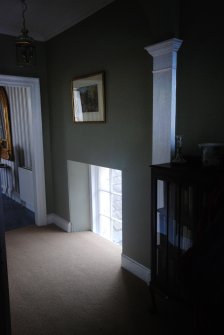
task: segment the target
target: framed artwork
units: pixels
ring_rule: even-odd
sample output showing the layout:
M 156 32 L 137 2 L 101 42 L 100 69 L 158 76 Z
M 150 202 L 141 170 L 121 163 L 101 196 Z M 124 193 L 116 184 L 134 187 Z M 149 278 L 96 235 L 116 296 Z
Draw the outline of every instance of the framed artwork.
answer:
M 11 135 L 10 118 L 10 113 L 8 100 L 7 93 L 4 87 L 0 85 L 0 159 L 2 158 L 6 160 L 12 160 L 13 158 L 13 152 Z
M 91 123 L 105 122 L 105 80 L 105 76 L 104 72 L 94 74 L 81 77 L 72 79 L 72 95 L 73 117 L 73 123 L 84 123 L 86 122 Z

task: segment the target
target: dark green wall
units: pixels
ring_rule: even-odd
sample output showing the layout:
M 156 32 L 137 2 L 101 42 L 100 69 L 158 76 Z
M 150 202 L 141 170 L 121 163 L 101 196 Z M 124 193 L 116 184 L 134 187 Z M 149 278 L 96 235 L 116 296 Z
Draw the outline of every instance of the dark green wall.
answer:
M 180 37 L 184 42 L 178 54 L 177 89 L 177 126 L 176 133 L 184 135 L 183 153 L 187 155 L 200 155 L 198 144 L 208 142 L 224 142 L 224 133 L 223 129 L 224 121 L 224 108 L 223 89 L 224 67 L 223 63 L 224 55 L 223 31 L 222 26 L 223 19 L 222 15 L 221 4 L 216 1 L 211 4 L 200 1 L 195 1 L 191 0 L 182 2 L 181 14 Z
M 51 117 L 54 189 L 55 193 L 55 213 L 69 220 L 67 173 L 67 160 L 83 162 L 122 170 L 123 176 L 123 252 L 141 263 L 149 265 L 150 245 L 150 180 L 151 142 L 152 92 L 152 59 L 144 49 L 150 42 L 150 31 L 147 18 L 142 7 L 129 2 L 119 1 L 110 5 L 71 29 L 48 42 L 47 46 Z M 73 124 L 72 115 L 71 80 L 75 77 L 96 72 L 101 70 L 105 70 L 106 86 L 106 124 Z
M 47 207 L 48 213 L 51 213 L 53 209 L 53 201 L 51 169 L 51 157 L 50 142 L 49 119 L 48 97 L 47 90 L 46 63 L 46 54 L 45 47 L 44 43 L 38 42 L 36 46 L 37 54 L 37 61 L 35 67 L 31 67 L 21 68 L 16 65 L 16 58 L 15 37 L 12 37 L 0 34 L 0 44 L 1 48 L 0 57 L 0 74 L 3 75 L 21 76 L 39 78 L 40 80 L 41 99 L 42 115 L 43 130 L 44 150 L 45 172 L 46 181 L 46 185 Z
M 173 37 L 183 39 L 183 44 L 178 54 L 177 87 L 177 134 L 184 134 L 184 155 L 199 155 L 198 143 L 209 141 L 224 141 L 222 85 L 223 71 L 223 46 L 221 38 L 221 20 L 218 9 L 212 10 L 201 1 L 190 1 L 185 2 L 177 0 L 167 1 L 162 0 L 154 1 L 121 1 L 117 0 L 91 17 L 47 43 L 49 85 L 50 89 L 53 171 L 55 198 L 55 213 L 69 220 L 67 180 L 67 159 L 121 169 L 123 173 L 123 253 L 148 267 L 150 260 L 150 179 L 151 143 L 152 93 L 152 58 L 145 52 L 144 47 Z M 101 70 L 106 71 L 106 94 L 107 120 L 106 124 L 83 124 L 73 125 L 70 83 L 73 77 L 96 72 Z

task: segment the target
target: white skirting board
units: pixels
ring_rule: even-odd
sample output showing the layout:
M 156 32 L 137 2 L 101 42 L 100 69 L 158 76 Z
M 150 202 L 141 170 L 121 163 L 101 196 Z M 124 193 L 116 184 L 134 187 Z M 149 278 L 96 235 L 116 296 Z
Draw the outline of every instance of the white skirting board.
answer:
M 57 215 L 53 213 L 47 215 L 47 223 L 49 224 L 53 223 L 59 227 L 66 232 L 70 233 L 72 231 L 71 228 L 71 223 L 62 218 Z
M 151 277 L 151 270 L 148 268 L 139 263 L 134 260 L 123 254 L 121 256 L 121 264 L 122 268 L 123 268 L 130 272 L 136 276 L 141 279 L 148 284 L 150 283 Z

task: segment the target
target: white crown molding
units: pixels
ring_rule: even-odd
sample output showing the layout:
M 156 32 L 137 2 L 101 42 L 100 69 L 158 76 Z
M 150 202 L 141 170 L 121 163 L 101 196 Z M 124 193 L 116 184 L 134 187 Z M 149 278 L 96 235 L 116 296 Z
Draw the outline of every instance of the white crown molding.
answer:
M 121 264 L 122 268 L 123 268 L 130 272 L 148 284 L 150 283 L 151 277 L 151 270 L 148 268 L 139 263 L 134 260 L 123 254 L 121 256 Z
M 53 223 L 66 232 L 70 233 L 72 231 L 71 222 L 69 222 L 66 220 L 53 213 L 47 215 L 47 222 L 48 224 L 52 224 Z
M 179 39 L 175 38 L 173 38 L 162 42 L 151 45 L 152 46 L 145 47 L 145 49 L 151 56 L 155 57 L 178 51 L 183 41 Z

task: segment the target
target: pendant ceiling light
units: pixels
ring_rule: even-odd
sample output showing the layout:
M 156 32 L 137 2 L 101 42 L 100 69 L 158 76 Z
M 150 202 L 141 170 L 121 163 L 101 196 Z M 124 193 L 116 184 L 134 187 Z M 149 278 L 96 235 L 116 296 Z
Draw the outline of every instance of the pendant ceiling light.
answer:
M 27 5 L 25 1 L 26 0 L 21 0 L 22 6 L 23 6 L 22 17 L 22 28 L 21 33 L 22 33 L 16 40 L 16 53 L 17 63 L 19 66 L 23 66 L 34 65 L 35 61 L 35 49 L 34 40 L 28 34 L 28 30 L 26 29 L 25 18 L 25 13 L 27 10 Z

